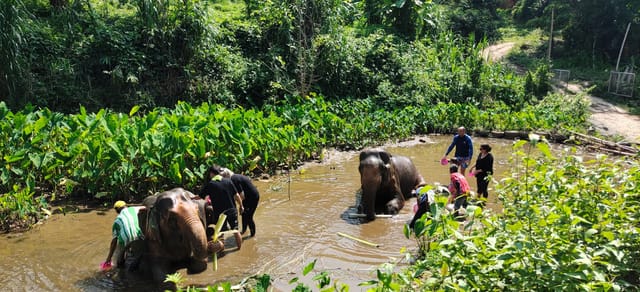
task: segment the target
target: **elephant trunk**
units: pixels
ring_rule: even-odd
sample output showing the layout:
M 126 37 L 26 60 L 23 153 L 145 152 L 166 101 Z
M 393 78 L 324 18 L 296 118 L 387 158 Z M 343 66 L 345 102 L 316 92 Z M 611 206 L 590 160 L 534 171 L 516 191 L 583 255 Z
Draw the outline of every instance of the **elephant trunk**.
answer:
M 182 204 L 177 208 L 193 208 L 188 210 L 179 210 L 180 214 L 185 214 L 185 216 L 178 216 L 178 224 L 183 232 L 186 236 L 185 238 L 191 249 L 193 259 L 198 260 L 206 260 L 207 256 L 207 245 L 206 232 L 203 224 L 198 214 L 197 204 Z
M 380 184 L 382 180 L 379 174 L 379 170 L 377 165 L 361 165 L 360 169 L 361 177 L 361 185 L 362 191 L 361 204 L 363 208 L 363 212 L 366 216 L 367 220 L 375 220 L 375 205 L 376 197 Z

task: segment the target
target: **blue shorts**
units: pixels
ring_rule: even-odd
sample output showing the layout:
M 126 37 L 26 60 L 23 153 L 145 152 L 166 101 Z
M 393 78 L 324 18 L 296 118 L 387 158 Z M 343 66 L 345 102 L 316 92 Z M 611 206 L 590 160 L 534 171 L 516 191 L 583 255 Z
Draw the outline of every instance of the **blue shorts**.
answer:
M 454 158 L 458 161 L 458 165 L 463 168 L 468 168 L 468 162 L 470 162 L 471 158 L 472 157 L 456 157 Z

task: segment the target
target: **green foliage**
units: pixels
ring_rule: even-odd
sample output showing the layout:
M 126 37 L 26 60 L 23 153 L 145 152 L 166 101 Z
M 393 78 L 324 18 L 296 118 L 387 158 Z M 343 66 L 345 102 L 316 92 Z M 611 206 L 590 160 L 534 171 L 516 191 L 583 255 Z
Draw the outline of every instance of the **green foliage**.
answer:
M 316 275 L 312 277 L 312 280 L 316 282 L 316 285 L 319 290 L 318 291 L 330 292 L 337 291 L 350 291 L 347 285 L 340 283 L 336 281 L 332 284 L 332 280 L 330 276 L 327 272 L 323 271 L 323 272 L 316 273 Z M 299 292 L 317 291 L 312 289 L 307 285 L 301 282 L 299 277 L 295 277 L 289 281 L 289 284 L 297 284 L 292 291 Z M 313 271 L 315 266 L 316 260 L 315 260 L 303 268 L 302 276 L 306 276 Z
M 547 33 L 549 29 L 552 11 L 554 11 L 554 30 L 561 33 L 563 39 L 566 43 L 565 49 L 572 53 L 589 52 L 596 58 L 606 57 L 610 61 L 615 61 L 623 39 L 627 24 L 631 23 L 633 27 L 637 27 L 637 20 L 640 13 L 640 3 L 636 0 L 607 1 L 589 0 L 584 1 L 572 0 L 568 1 L 560 0 L 545 1 L 541 0 L 523 0 L 517 2 L 512 12 L 514 20 L 532 27 L 542 28 Z M 640 37 L 630 35 L 625 46 L 629 55 L 637 55 L 639 51 L 637 49 Z
M 137 105 L 126 114 L 105 110 L 90 114 L 82 106 L 78 114 L 65 115 L 45 109 L 37 110 L 30 108 L 15 113 L 9 110 L 4 103 L 0 103 L 0 147 L 4 154 L 0 163 L 0 192 L 8 194 L 8 199 L 16 192 L 28 187 L 28 192 L 40 190 L 52 195 L 49 199 L 69 194 L 82 194 L 108 199 L 132 196 L 140 199 L 148 194 L 174 186 L 197 187 L 202 183 L 206 168 L 214 162 L 238 171 L 273 172 L 279 165 L 286 164 L 292 166 L 315 157 L 324 148 L 357 149 L 419 134 L 438 132 L 447 134 L 463 123 L 470 129 L 501 130 L 539 130 L 560 131 L 564 128 L 582 129 L 586 122 L 588 108 L 584 98 L 550 95 L 535 105 L 528 105 L 521 111 L 511 109 L 499 103 L 481 110 L 472 104 L 440 103 L 435 105 L 408 106 L 392 110 L 380 106 L 376 99 L 345 100 L 331 102 L 313 94 L 306 98 L 289 97 L 286 101 L 265 105 L 262 110 L 226 107 L 204 103 L 196 107 L 181 102 L 173 109 L 159 108 L 144 112 Z M 38 207 L 29 210 L 39 214 Z M 7 186 L 18 186 L 14 190 Z
M 125 1 L 73 1 L 56 9 L 55 14 L 41 1 L 30 1 L 28 5 L 6 6 L 4 22 L 15 31 L 4 35 L 3 49 L 8 62 L 2 63 L 20 71 L 6 71 L 19 77 L 4 79 L 13 82 L 23 82 L 24 87 L 3 83 L 0 88 L 7 93 L 11 87 L 18 90 L 9 104 L 15 110 L 29 103 L 61 112 L 75 112 L 80 104 L 90 112 L 105 108 L 125 112 L 134 105 L 173 107 L 179 99 L 196 105 L 202 102 L 221 103 L 227 106 L 257 106 L 292 95 L 305 96 L 314 92 L 333 99 L 373 97 L 390 108 L 441 102 L 478 102 L 487 97 L 522 106 L 522 94 L 518 92 L 525 80 L 496 65 L 485 65 L 478 54 L 483 37 L 494 33 L 479 33 L 483 28 L 467 28 L 470 24 L 490 25 L 483 17 L 494 14 L 495 6 L 489 2 L 471 2 L 439 3 L 428 1 L 377 1 L 386 22 L 397 29 L 379 29 L 375 26 L 366 26 L 362 20 L 367 3 L 326 0 L 239 2 L 220 1 L 129 0 Z M 456 22 L 449 20 L 460 10 L 465 16 L 464 32 L 453 27 Z M 478 38 L 467 38 L 474 30 Z
M 546 95 L 551 89 L 550 80 L 549 65 L 544 64 L 537 67 L 534 72 L 528 71 L 526 75 L 524 89 L 526 94 L 529 94 L 538 97 L 542 97 Z
M 424 290 L 450 289 L 455 290 L 617 290 L 638 289 L 638 221 L 640 217 L 637 194 L 637 162 L 614 161 L 602 155 L 584 160 L 569 150 L 560 160 L 551 156 L 548 145 L 539 136 L 530 136 L 530 141 L 519 141 L 514 144 L 513 160 L 515 167 L 511 175 L 502 181 L 497 188 L 498 194 L 504 205 L 504 213 L 500 215 L 481 214 L 475 223 L 469 223 L 462 232 L 455 231 L 445 239 L 430 245 L 431 249 L 411 268 L 403 273 Z M 433 220 L 425 216 L 423 223 L 434 225 Z
M 30 186 L 22 187 L 14 185 L 11 191 L 7 193 L 0 194 L 0 230 L 7 230 L 27 228 L 36 223 L 46 215 L 49 213 L 43 208 L 47 207 L 47 204 L 43 197 L 37 198 L 33 197 L 35 193 Z
M 24 43 L 24 34 L 23 32 L 24 20 L 21 14 L 22 2 L 19 0 L 9 0 L 0 2 L 0 26 L 2 29 L 0 32 L 0 97 L 7 97 L 7 100 L 12 103 L 18 103 L 20 94 L 21 80 L 25 73 L 24 62 L 24 57 L 21 53 Z

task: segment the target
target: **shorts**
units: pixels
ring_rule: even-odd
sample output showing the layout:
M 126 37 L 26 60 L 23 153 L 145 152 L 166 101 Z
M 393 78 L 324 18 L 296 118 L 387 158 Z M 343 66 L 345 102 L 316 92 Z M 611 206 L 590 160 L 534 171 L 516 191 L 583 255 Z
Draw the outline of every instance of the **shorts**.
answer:
M 238 230 L 238 220 L 237 211 L 234 207 L 233 209 L 229 209 L 223 212 L 228 216 L 225 223 L 222 228 L 222 231 L 234 230 Z
M 470 162 L 471 158 L 472 157 L 456 157 L 454 158 L 458 161 L 458 165 L 463 168 L 468 168 L 468 163 Z

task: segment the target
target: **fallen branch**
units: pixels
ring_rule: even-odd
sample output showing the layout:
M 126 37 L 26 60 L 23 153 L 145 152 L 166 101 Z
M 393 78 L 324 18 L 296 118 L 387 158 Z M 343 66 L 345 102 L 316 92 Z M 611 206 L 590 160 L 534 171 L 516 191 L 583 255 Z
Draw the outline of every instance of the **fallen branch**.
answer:
M 358 242 L 377 248 L 381 246 L 378 244 L 372 243 L 368 241 L 354 237 L 350 235 L 345 234 L 340 232 L 336 233 L 340 236 L 351 239 Z

